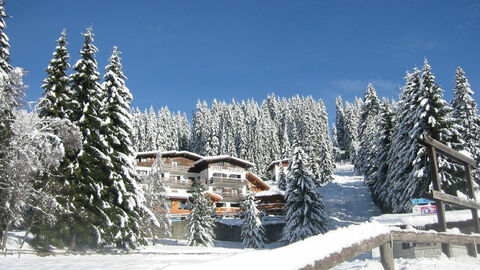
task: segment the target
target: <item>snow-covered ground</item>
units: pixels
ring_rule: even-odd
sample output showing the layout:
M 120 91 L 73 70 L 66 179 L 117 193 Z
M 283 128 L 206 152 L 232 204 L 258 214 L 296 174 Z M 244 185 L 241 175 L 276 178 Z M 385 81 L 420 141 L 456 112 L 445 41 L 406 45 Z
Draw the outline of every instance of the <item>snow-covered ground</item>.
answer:
M 213 266 L 228 265 L 227 269 L 245 269 L 242 263 L 248 260 L 257 260 L 268 266 L 276 265 L 276 269 L 297 269 L 294 267 L 290 268 L 274 258 L 285 257 L 298 263 L 311 261 L 312 252 L 302 252 L 302 250 L 317 251 L 319 255 L 347 241 L 341 235 L 349 234 L 343 229 L 333 234 L 317 237 L 323 243 L 330 240 L 329 245 L 320 245 L 316 246 L 314 240 L 303 243 L 299 243 L 292 247 L 285 247 L 277 249 L 278 243 L 269 244 L 265 250 L 244 250 L 240 243 L 216 241 L 215 246 L 210 248 L 186 246 L 186 241 L 166 239 L 154 246 L 147 246 L 136 249 L 137 254 L 123 255 L 80 255 L 39 257 L 34 255 L 14 255 L 0 256 L 0 269 L 114 269 L 119 270 L 126 269 L 130 270 L 141 269 L 209 269 Z M 349 164 L 337 164 L 334 181 L 321 188 L 321 192 L 324 197 L 324 202 L 332 218 L 329 228 L 333 230 L 337 228 L 368 221 L 373 216 L 382 214 L 372 202 L 368 188 L 364 186 L 362 177 L 355 176 L 353 172 L 353 166 Z M 395 259 L 395 269 L 419 269 L 423 270 L 432 269 L 438 270 L 449 269 L 480 269 L 480 260 L 468 257 L 451 258 L 442 257 L 433 259 Z M 338 270 L 353 269 L 383 269 L 379 261 L 369 260 L 359 260 L 344 263 L 334 268 Z M 24 235 L 13 232 L 7 246 L 11 249 L 19 248 L 19 239 Z M 277 255 L 287 251 L 289 255 Z M 27 244 L 23 249 L 31 249 Z M 366 234 L 378 232 L 370 232 Z
M 329 225 L 329 229 L 334 229 L 352 224 L 358 224 L 362 222 L 369 221 L 371 217 L 381 215 L 381 211 L 376 207 L 372 201 L 369 188 L 364 185 L 363 178 L 362 176 L 356 176 L 353 171 L 353 165 L 348 163 L 343 164 L 336 164 L 336 168 L 334 172 L 334 181 L 320 188 L 320 193 L 325 197 L 323 201 L 329 212 L 331 220 Z

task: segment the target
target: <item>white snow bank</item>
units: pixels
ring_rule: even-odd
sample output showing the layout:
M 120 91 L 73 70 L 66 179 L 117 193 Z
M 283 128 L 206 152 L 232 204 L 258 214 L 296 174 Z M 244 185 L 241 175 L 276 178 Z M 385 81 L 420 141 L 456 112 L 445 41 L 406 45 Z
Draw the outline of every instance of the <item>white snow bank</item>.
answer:
M 296 270 L 309 264 L 313 264 L 316 260 L 322 259 L 335 252 L 339 252 L 344 248 L 349 247 L 358 242 L 386 233 L 390 231 L 388 227 L 378 223 L 364 223 L 360 225 L 353 225 L 335 230 L 322 235 L 317 235 L 295 243 L 279 248 L 272 250 L 265 250 L 249 251 L 228 257 L 195 265 L 178 265 L 165 268 L 170 270 L 193 269 L 227 269 L 231 270 L 238 269 L 257 269 Z
M 424 215 L 418 214 L 406 213 L 404 214 L 386 214 L 379 216 L 371 218 L 371 221 L 377 222 L 382 224 L 391 226 L 408 225 L 417 227 L 432 224 L 438 223 L 437 216 L 436 214 L 428 214 Z M 472 215 L 470 210 L 457 210 L 453 211 L 446 211 L 446 221 L 451 222 L 466 221 L 472 219 Z

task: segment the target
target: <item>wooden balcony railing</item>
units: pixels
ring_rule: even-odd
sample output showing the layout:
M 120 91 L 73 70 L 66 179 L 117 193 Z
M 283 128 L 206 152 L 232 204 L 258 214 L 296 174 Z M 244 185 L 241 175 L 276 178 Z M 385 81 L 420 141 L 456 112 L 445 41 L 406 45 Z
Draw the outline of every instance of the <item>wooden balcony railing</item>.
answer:
M 221 177 L 217 177 L 213 176 L 215 177 L 211 177 L 208 182 L 210 184 L 232 184 L 245 185 L 247 182 L 247 180 L 242 178 L 237 178 Z

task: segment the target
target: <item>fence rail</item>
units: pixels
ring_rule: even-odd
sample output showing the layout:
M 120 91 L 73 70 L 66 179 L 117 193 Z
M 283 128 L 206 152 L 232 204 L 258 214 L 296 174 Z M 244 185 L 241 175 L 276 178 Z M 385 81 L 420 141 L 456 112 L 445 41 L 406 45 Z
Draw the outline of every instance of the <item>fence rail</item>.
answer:
M 326 257 L 314 262 L 314 265 L 308 265 L 299 269 L 312 270 L 312 269 L 319 270 L 328 269 L 357 256 L 363 253 L 370 251 L 375 248 L 380 247 L 381 262 L 385 270 L 394 270 L 393 247 L 393 242 L 431 243 L 450 244 L 458 244 L 466 246 L 468 255 L 475 257 L 477 257 L 476 243 L 480 243 L 480 235 L 453 234 L 443 233 L 437 233 L 417 231 L 412 231 L 396 230 L 389 233 L 385 233 L 357 243 L 349 247 L 344 248 L 339 252 L 335 252 Z

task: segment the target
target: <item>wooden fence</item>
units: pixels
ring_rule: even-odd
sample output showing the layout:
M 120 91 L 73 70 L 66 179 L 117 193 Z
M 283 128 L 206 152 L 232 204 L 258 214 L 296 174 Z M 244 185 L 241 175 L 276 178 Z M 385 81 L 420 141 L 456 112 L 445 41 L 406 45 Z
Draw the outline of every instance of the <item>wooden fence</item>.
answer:
M 393 242 L 426 243 L 454 244 L 465 245 L 470 256 L 477 257 L 477 253 L 475 247 L 476 243 L 480 243 L 480 235 L 453 234 L 443 233 L 437 233 L 418 231 L 395 230 L 388 233 L 383 234 L 360 242 L 349 247 L 344 248 L 339 252 L 335 252 L 324 258 L 315 262 L 313 265 L 308 265 L 300 269 L 303 270 L 318 270 L 329 269 L 339 264 L 366 252 L 378 247 L 380 248 L 381 262 L 385 270 L 394 270 L 393 247 Z
M 475 160 L 460 153 L 428 136 L 422 136 L 418 138 L 419 143 L 425 146 L 429 157 L 430 177 L 433 187 L 432 193 L 426 195 L 434 200 L 437 208 L 437 214 L 439 229 L 439 231 L 446 232 L 445 203 L 463 207 L 471 210 L 474 229 L 474 233 L 480 233 L 480 226 L 478 212 L 477 210 L 480 209 L 480 204 L 476 202 L 476 198 L 473 188 L 473 181 L 471 175 L 471 168 L 478 166 Z M 437 152 L 442 155 L 464 166 L 465 170 L 464 174 L 467 185 L 468 193 L 467 191 L 468 200 L 447 194 L 442 192 L 437 159 Z M 442 252 L 451 258 L 451 251 L 448 243 L 442 243 Z

